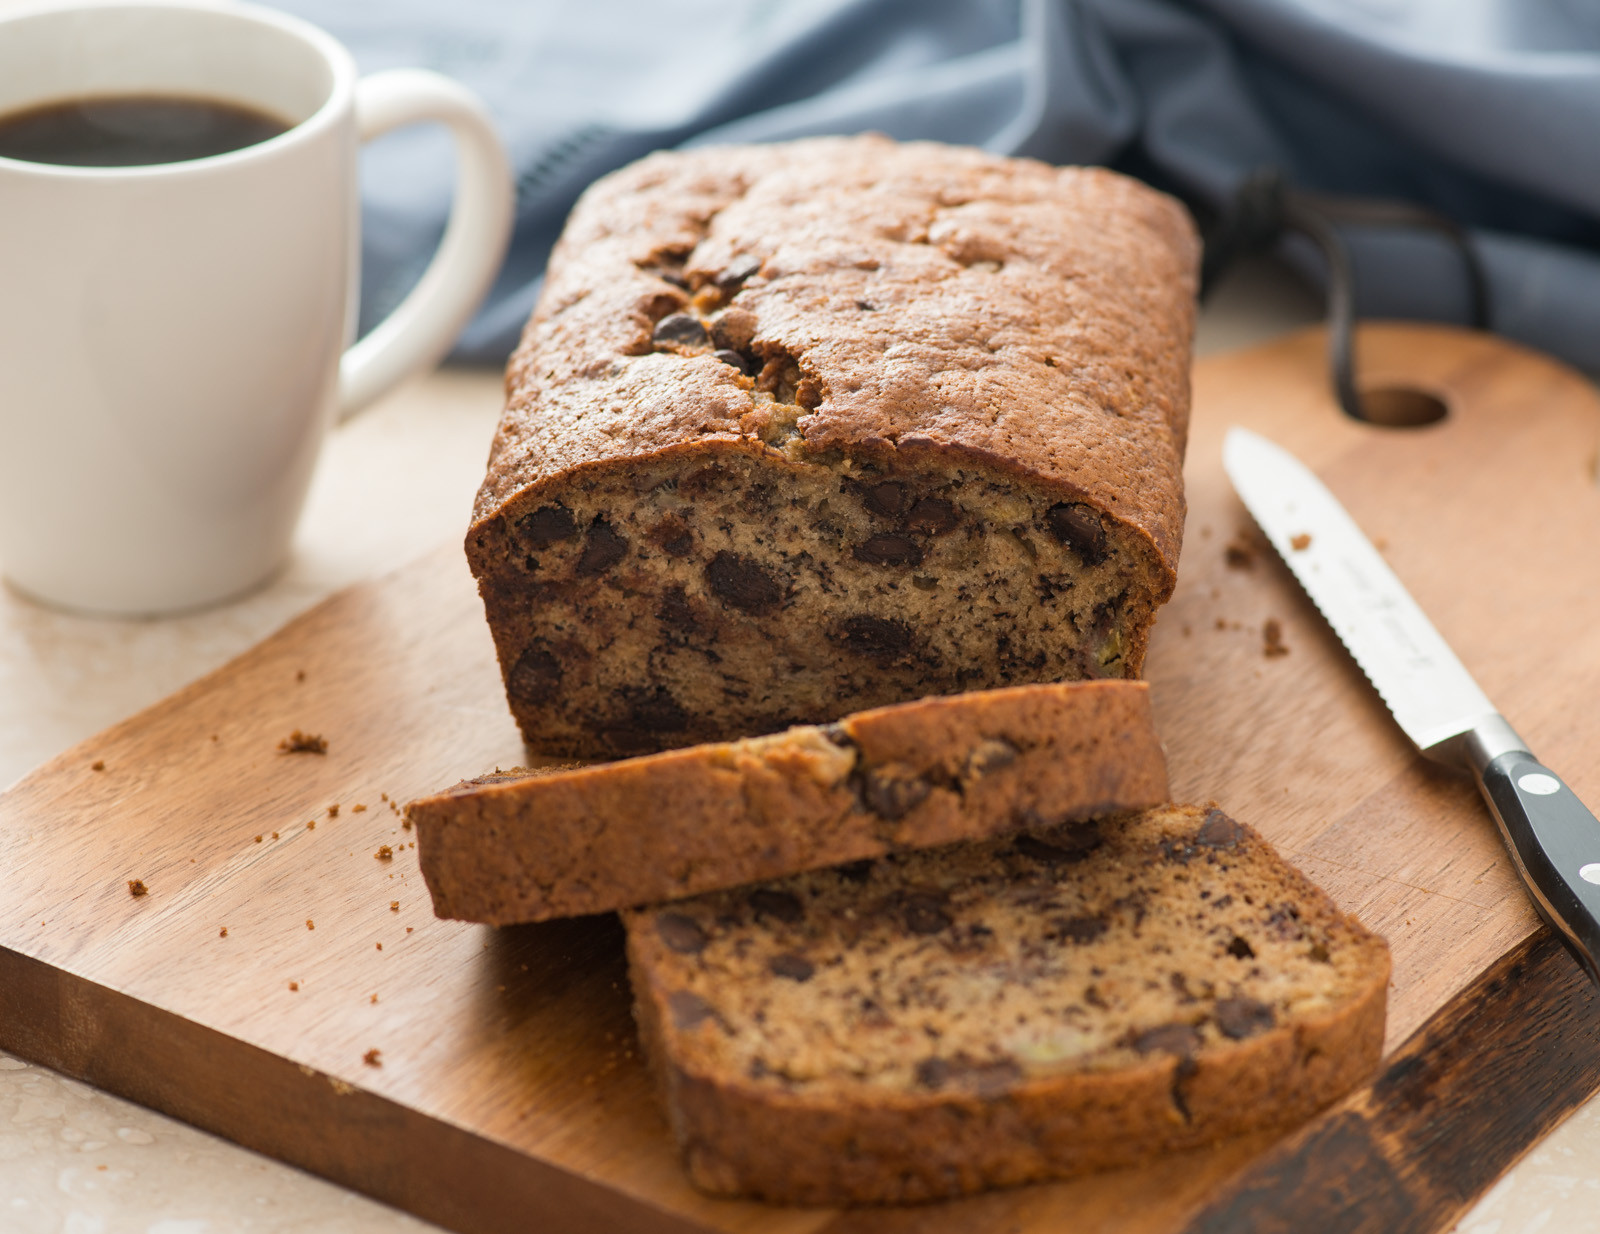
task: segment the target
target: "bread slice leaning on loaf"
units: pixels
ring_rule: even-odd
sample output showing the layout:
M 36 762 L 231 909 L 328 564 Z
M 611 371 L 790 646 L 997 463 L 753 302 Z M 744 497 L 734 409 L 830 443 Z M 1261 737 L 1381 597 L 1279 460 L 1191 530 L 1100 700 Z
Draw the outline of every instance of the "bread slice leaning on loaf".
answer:
M 705 1191 L 807 1205 L 913 1202 L 1112 1167 L 1251 1130 L 1296 1124 L 1357 1085 L 1377 1067 L 1383 1038 L 1389 958 L 1386 944 L 1336 907 L 1255 833 L 1214 808 L 1169 806 L 1009 838 L 912 853 L 624 913 L 639 1028 L 691 1179 Z
M 923 700 L 848 716 L 838 723 L 583 768 L 486 777 L 409 804 L 406 814 L 416 826 L 421 867 L 439 916 L 502 924 L 590 913 L 673 898 L 916 847 L 942 844 L 1160 802 L 1167 797 L 1166 770 L 1144 682 L 1049 684 Z
M 972 149 L 860 137 L 655 154 L 594 184 L 579 201 L 551 258 L 542 296 L 507 372 L 508 399 L 465 545 L 495 640 L 510 706 L 531 749 L 548 756 L 593 759 L 741 737 L 928 695 L 1047 681 L 1138 676 L 1154 611 L 1172 593 L 1184 519 L 1182 476 L 1198 241 L 1177 202 L 1117 173 L 1000 157 Z

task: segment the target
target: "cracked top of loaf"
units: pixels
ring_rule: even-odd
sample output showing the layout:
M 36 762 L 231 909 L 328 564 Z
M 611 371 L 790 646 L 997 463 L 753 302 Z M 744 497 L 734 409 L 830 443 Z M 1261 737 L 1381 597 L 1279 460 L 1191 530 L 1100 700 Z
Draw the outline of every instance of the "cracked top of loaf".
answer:
M 654 154 L 595 183 L 579 201 L 551 258 L 543 294 L 507 371 L 508 401 L 474 511 L 475 525 L 495 516 L 509 500 L 584 468 L 700 441 L 767 443 L 796 458 L 915 452 L 971 458 L 1058 488 L 1065 500 L 1091 502 L 1149 538 L 1172 588 L 1184 520 L 1181 468 L 1186 435 L 1197 241 L 1188 215 L 1176 201 L 1118 173 L 995 156 L 973 149 L 864 136 Z M 660 323 L 682 310 L 721 323 L 706 347 L 681 346 Z

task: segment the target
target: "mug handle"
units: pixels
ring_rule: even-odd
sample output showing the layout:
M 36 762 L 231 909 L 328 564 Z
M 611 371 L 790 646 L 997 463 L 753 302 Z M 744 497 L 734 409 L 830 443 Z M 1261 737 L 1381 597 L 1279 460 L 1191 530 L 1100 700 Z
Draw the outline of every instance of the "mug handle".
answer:
M 344 352 L 339 368 L 338 417 L 342 420 L 358 412 L 410 375 L 434 367 L 444 356 L 491 286 L 506 252 L 513 224 L 513 188 L 508 160 L 485 107 L 474 94 L 455 81 L 426 69 L 397 69 L 369 75 L 357 83 L 354 103 L 359 138 L 363 143 L 400 126 L 427 121 L 443 122 L 450 130 L 456 146 L 457 183 L 444 238 L 418 283 L 383 321 Z

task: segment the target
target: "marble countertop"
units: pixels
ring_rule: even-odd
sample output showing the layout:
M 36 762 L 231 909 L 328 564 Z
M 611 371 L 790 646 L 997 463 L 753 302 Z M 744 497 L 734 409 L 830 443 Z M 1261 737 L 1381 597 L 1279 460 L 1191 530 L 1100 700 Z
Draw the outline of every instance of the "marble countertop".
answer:
M 403 389 L 332 434 L 325 448 L 288 567 L 264 589 L 222 608 L 161 621 L 100 621 L 53 612 L 0 588 L 0 784 L 10 784 L 36 765 L 224 663 L 333 591 L 396 567 L 461 534 L 501 403 L 499 374 L 447 369 Z M 11 1234 L 393 1234 L 437 1228 L 331 1184 L 40 1067 L 0 1054 L 0 1233 Z M 1461 1234 L 1531 1234 L 1535 1231 L 1600 1230 L 1600 1105 L 1588 1104 L 1516 1167 L 1456 1227 Z M 1218 292 L 1202 317 L 1198 348 L 1204 355 L 1258 342 L 1317 318 L 1317 307 L 1299 287 L 1269 266 L 1246 267 Z

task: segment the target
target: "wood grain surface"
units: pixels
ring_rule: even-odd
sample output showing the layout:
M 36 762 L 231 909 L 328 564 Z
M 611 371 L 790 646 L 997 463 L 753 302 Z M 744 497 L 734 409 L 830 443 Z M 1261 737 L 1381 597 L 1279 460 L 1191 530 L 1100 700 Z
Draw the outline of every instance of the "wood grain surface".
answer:
M 1600 495 L 1594 484 L 1600 401 L 1577 374 L 1495 339 L 1431 327 L 1383 326 L 1362 333 L 1362 371 L 1439 391 L 1453 412 L 1438 426 L 1392 431 L 1343 420 L 1326 391 L 1319 333 L 1200 364 L 1188 472 L 1190 513 L 1178 594 L 1161 616 L 1146 667 L 1178 797 L 1215 800 L 1259 829 L 1394 947 L 1389 1043 L 1411 1037 L 1374 1084 L 1282 1144 L 1242 1140 L 1134 1170 L 918 1208 L 837 1213 L 708 1200 L 685 1185 L 634 1045 L 618 926 L 610 916 L 498 930 L 434 919 L 394 802 L 527 757 L 506 710 L 481 609 L 456 549 L 334 597 L 224 669 L 48 764 L 0 797 L 0 1045 L 462 1231 L 665 1230 L 1134 1230 L 1314 1228 L 1340 1195 L 1407 1217 L 1382 1228 L 1437 1230 L 1596 1086 L 1592 995 L 1541 934 L 1470 781 L 1417 759 L 1341 647 L 1255 532 L 1220 472 L 1220 436 L 1231 422 L 1255 427 L 1301 455 L 1343 499 L 1512 723 L 1587 802 L 1600 803 L 1600 766 L 1584 756 L 1600 737 L 1600 632 Z M 326 754 L 279 752 L 294 729 L 326 737 Z M 1263 654 L 1267 620 L 1278 621 L 1288 655 Z

